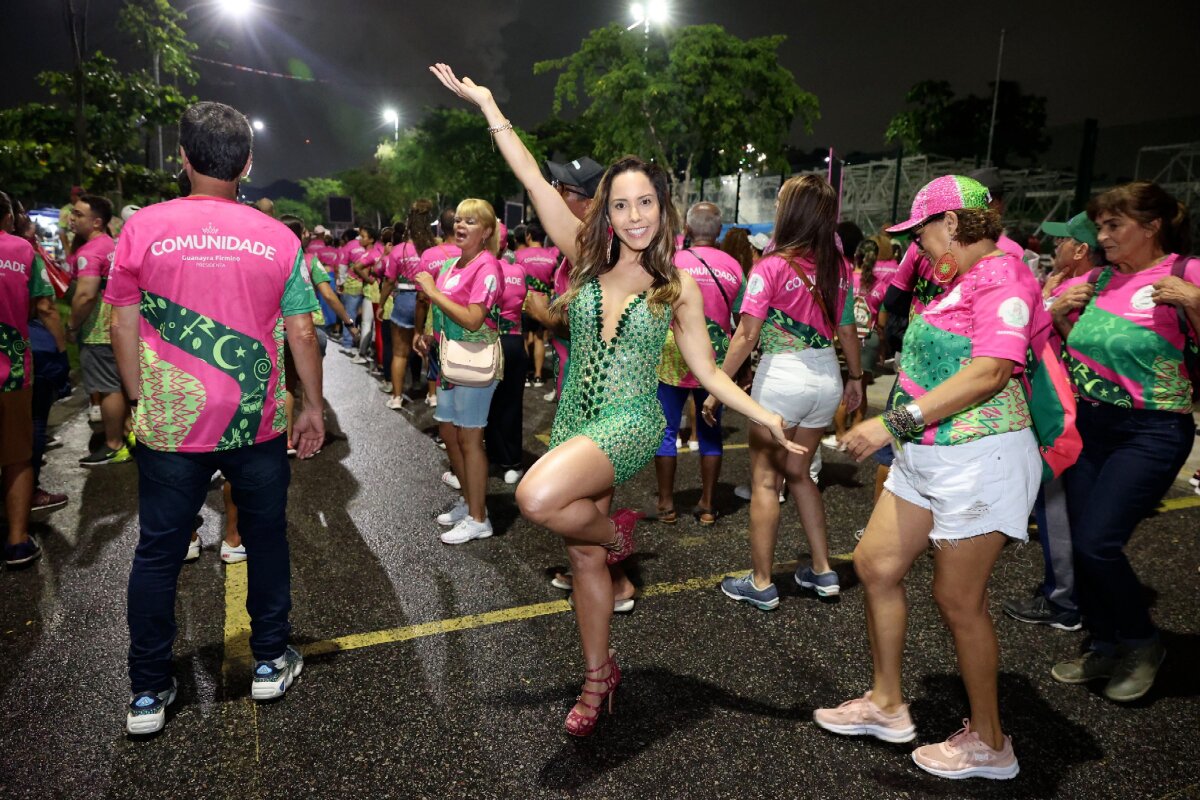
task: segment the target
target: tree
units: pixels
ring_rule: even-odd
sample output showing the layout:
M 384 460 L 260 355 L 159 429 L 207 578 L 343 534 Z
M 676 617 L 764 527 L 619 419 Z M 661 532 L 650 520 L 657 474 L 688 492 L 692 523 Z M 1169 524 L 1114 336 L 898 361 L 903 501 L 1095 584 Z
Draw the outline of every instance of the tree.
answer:
M 325 220 L 325 212 L 318 212 L 307 203 L 289 198 L 280 197 L 274 200 L 275 211 L 277 216 L 292 215 L 301 219 L 310 230 Z
M 905 98 L 908 108 L 893 117 L 884 133 L 887 141 L 900 143 L 908 150 L 957 158 L 974 159 L 980 162 L 985 158 L 992 110 L 992 94 L 956 97 L 949 83 L 944 81 L 920 81 L 909 90 Z M 1000 81 L 991 162 L 1000 167 L 1016 166 L 1018 161 L 1032 162 L 1047 149 L 1050 140 L 1045 136 L 1046 116 L 1046 97 L 1022 94 L 1018 82 Z
M 559 72 L 553 108 L 559 114 L 567 105 L 579 109 L 579 123 L 594 135 L 596 159 L 608 162 L 629 151 L 681 172 L 686 182 L 696 170 L 701 177 L 743 168 L 786 169 L 786 143 L 797 118 L 807 130 L 819 115 L 817 97 L 801 89 L 790 72 L 778 64 L 777 51 L 787 37 L 773 36 L 742 40 L 716 25 L 690 26 L 648 40 L 643 34 L 613 25 L 591 32 L 574 55 L 535 64 L 535 73 Z

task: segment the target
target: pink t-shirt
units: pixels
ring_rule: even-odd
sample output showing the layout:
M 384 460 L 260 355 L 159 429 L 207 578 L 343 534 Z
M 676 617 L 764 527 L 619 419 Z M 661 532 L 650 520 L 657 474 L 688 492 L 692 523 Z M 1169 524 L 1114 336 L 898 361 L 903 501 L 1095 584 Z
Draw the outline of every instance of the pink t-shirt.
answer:
M 286 226 L 254 209 L 228 200 L 194 195 L 142 208 L 123 229 L 104 299 L 114 306 L 140 305 L 140 401 L 133 426 L 140 444 L 158 451 L 209 452 L 234 449 L 271 440 L 286 430 L 283 370 L 284 316 L 313 313 L 318 307 L 299 241 Z
M 415 279 L 416 272 L 425 272 L 437 277 L 446 261 L 452 258 L 458 258 L 461 254 L 461 249 L 454 244 L 438 244 L 425 250 L 421 257 L 415 272 L 408 277 Z
M 110 344 L 111 306 L 103 300 L 103 294 L 113 261 L 116 245 L 113 239 L 107 235 L 100 235 L 88 241 L 73 254 L 67 257 L 67 261 L 73 273 L 79 278 L 91 277 L 100 279 L 100 295 L 80 330 L 80 341 L 85 344 Z
M 557 251 L 551 248 L 539 247 L 527 247 L 516 252 L 516 263 L 520 264 L 525 270 L 527 287 L 529 292 L 539 292 L 549 297 L 553 290 L 554 282 L 554 269 L 557 262 Z
M 874 273 L 877 283 L 881 282 L 886 285 L 890 284 L 893 277 L 899 268 L 899 262 L 890 258 L 888 259 L 878 259 L 875 264 Z
M 421 265 L 421 257 L 411 241 L 406 241 L 393 247 L 388 257 L 384 275 L 387 280 L 395 283 L 395 291 L 413 291 L 416 287 L 412 280 Z
M 728 351 L 732 331 L 731 313 L 742 288 L 743 276 L 740 264 L 731 256 L 716 248 L 705 246 L 676 250 L 674 264 L 679 271 L 689 274 L 696 282 L 702 295 L 704 314 L 715 361 L 720 365 Z M 658 372 L 659 380 L 665 384 L 686 388 L 698 388 L 700 384 L 685 363 L 675 343 L 672 332 L 664 349 Z
M 324 268 L 328 271 L 335 271 L 338 265 L 339 259 L 339 250 L 335 247 L 328 245 L 322 244 L 313 251 Z
M 1010 360 L 1016 365 L 1011 379 L 994 397 L 927 427 L 918 439 L 921 444 L 953 445 L 990 435 L 1030 428 L 1030 416 L 1025 392 L 1017 376 L 1024 372 L 1030 342 L 1047 332 L 1052 322 L 1042 306 L 1040 287 L 1023 262 L 1009 254 L 984 258 L 949 286 L 948 290 L 910 321 L 902 349 L 895 406 L 913 401 L 948 380 L 979 356 Z
M 456 262 L 450 266 L 444 266 L 434 284 L 450 300 L 463 307 L 478 304 L 484 306 L 485 313 L 484 326 L 494 332 L 498 331 L 495 311 L 502 295 L 503 277 L 499 261 L 491 254 L 484 250 L 467 265 Z M 438 335 L 445 335 L 446 331 L 441 330 Z
M 349 266 L 353 263 L 359 263 L 366 252 L 366 248 L 356 239 L 352 239 L 341 247 L 339 251 L 339 277 L 343 280 L 342 290 L 344 294 L 355 296 L 362 294 L 362 282 Z
M 1006 235 L 1002 234 L 997 241 L 997 248 L 1023 261 L 1024 257 L 1024 248 Z
M 759 338 L 763 354 L 795 352 L 806 349 L 831 347 L 835 334 L 817 302 L 793 267 L 782 256 L 770 255 L 762 258 L 751 270 L 739 311 L 765 321 Z M 850 277 L 852 270 L 848 261 L 842 258 L 842 268 L 835 308 L 829 310 L 838 325 L 854 325 Z M 792 262 L 803 268 L 814 286 L 816 282 L 816 266 L 809 258 L 795 257 Z
M 32 299 L 42 297 L 54 297 L 54 291 L 50 284 L 45 265 L 30 243 L 23 238 L 0 231 L 0 391 L 13 391 L 31 387 L 32 357 L 29 342 L 29 322 Z
M 519 263 L 510 263 L 506 260 L 501 260 L 500 265 L 503 277 L 503 284 L 502 295 L 500 299 L 500 332 L 507 334 L 520 334 L 522 330 L 522 313 L 527 292 L 525 268 Z
M 1066 341 L 1067 362 L 1079 394 L 1089 400 L 1120 406 L 1186 413 L 1192 411 L 1191 384 L 1184 357 L 1187 338 L 1181 329 L 1177 306 L 1156 304 L 1152 298 L 1154 282 L 1170 277 L 1177 255 L 1168 255 L 1158 264 L 1140 272 L 1125 274 L 1109 267 L 1101 270 L 1095 285 L 1095 294 L 1084 310 L 1071 316 L 1074 325 Z M 1192 258 L 1185 267 L 1184 280 L 1200 286 L 1200 259 Z M 1088 282 L 1089 273 L 1062 283 L 1061 289 Z M 1187 326 L 1193 342 L 1197 340 L 1197 331 L 1191 330 L 1190 321 Z

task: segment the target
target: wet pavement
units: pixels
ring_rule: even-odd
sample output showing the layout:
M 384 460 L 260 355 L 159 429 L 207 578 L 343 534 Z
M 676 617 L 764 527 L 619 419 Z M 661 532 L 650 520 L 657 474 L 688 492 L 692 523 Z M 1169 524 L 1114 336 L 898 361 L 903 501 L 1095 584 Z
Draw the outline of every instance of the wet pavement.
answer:
M 66 509 L 34 517 L 46 556 L 31 569 L 0 574 L 0 797 L 632 797 L 675 798 L 858 797 L 1200 798 L 1200 764 L 1190 746 L 1200 728 L 1200 499 L 1181 481 L 1163 512 L 1143 524 L 1128 550 L 1154 601 L 1169 653 L 1154 691 L 1139 703 L 1117 707 L 1093 688 L 1058 685 L 1048 674 L 1054 661 L 1074 656 L 1083 635 L 1020 624 L 1002 616 L 999 600 L 1028 593 L 1041 577 L 1039 545 L 1007 547 L 991 581 L 1001 650 L 1000 698 L 1005 729 L 1013 736 L 1022 772 L 1013 782 L 949 781 L 923 774 L 908 759 L 912 746 L 836 737 L 814 728 L 811 710 L 857 696 L 869 686 L 870 666 L 862 598 L 848 555 L 869 513 L 875 465 L 856 465 L 827 448 L 822 483 L 844 595 L 835 603 L 802 594 L 792 581 L 790 560 L 808 557 L 794 507 L 783 510 L 776 580 L 783 602 L 770 614 L 728 600 L 715 588 L 721 574 L 748 568 L 747 505 L 732 493 L 748 472 L 745 423 L 731 414 L 716 526 L 702 529 L 687 512 L 699 498 L 697 458 L 680 455 L 676 525 L 644 523 L 629 571 L 643 593 L 633 614 L 615 618 L 612 637 L 625 675 L 614 710 L 589 740 L 573 740 L 561 726 L 578 690 L 582 668 L 572 615 L 548 577 L 566 561 L 557 539 L 518 517 L 509 487 L 494 475 L 487 500 L 498 535 L 455 548 L 440 544 L 432 517 L 455 497 L 439 480 L 445 457 L 432 438 L 431 412 L 419 401 L 403 414 L 388 410 L 374 380 L 332 348 L 326 359 L 329 443 L 315 460 L 294 464 L 288 521 L 293 563 L 293 638 L 307 654 L 304 675 L 282 701 L 258 705 L 249 700 L 243 567 L 224 567 L 217 554 L 223 523 L 219 484 L 202 510 L 204 554 L 181 574 L 175 654 L 181 692 L 161 735 L 136 740 L 123 735 L 126 672 L 125 586 L 136 535 L 136 467 L 126 464 L 87 471 L 75 465 L 93 434 L 78 397 L 55 408 L 65 446 L 49 453 L 43 484 L 72 496 Z M 941 740 L 958 728 L 967 708 L 949 637 L 929 596 L 932 560 L 922 558 L 908 581 L 911 614 L 904 683 L 922 744 Z M 527 458 L 543 453 L 554 407 L 533 388 L 525 390 Z M 644 508 L 654 504 L 653 467 L 618 491 L 617 504 Z

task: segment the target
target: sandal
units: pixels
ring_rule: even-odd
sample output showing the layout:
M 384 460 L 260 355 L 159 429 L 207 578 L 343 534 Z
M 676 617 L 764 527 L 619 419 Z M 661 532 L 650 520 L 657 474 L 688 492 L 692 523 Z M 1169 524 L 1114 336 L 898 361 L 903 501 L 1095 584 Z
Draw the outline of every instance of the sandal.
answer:
M 657 509 L 652 513 L 646 515 L 646 519 L 656 521 L 665 524 L 675 524 L 678 518 L 676 510 L 673 508 L 662 510 Z
M 692 515 L 701 526 L 710 526 L 714 524 L 719 516 L 719 512 L 697 505 L 692 509 Z

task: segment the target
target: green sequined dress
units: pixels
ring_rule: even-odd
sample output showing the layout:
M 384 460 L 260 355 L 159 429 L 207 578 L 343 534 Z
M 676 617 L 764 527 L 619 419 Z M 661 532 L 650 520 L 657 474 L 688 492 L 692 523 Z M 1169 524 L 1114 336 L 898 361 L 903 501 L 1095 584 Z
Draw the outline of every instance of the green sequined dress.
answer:
M 651 311 L 643 293 L 630 302 L 619 319 L 613 339 L 607 343 L 602 338 L 602 294 L 598 280 L 594 279 L 582 288 L 568 308 L 571 335 L 570 366 L 551 432 L 551 448 L 581 434 L 595 442 L 613 464 L 616 485 L 626 481 L 648 464 L 661 445 L 665 422 L 657 396 L 658 377 L 656 373 L 671 320 L 670 308 L 657 315 Z

